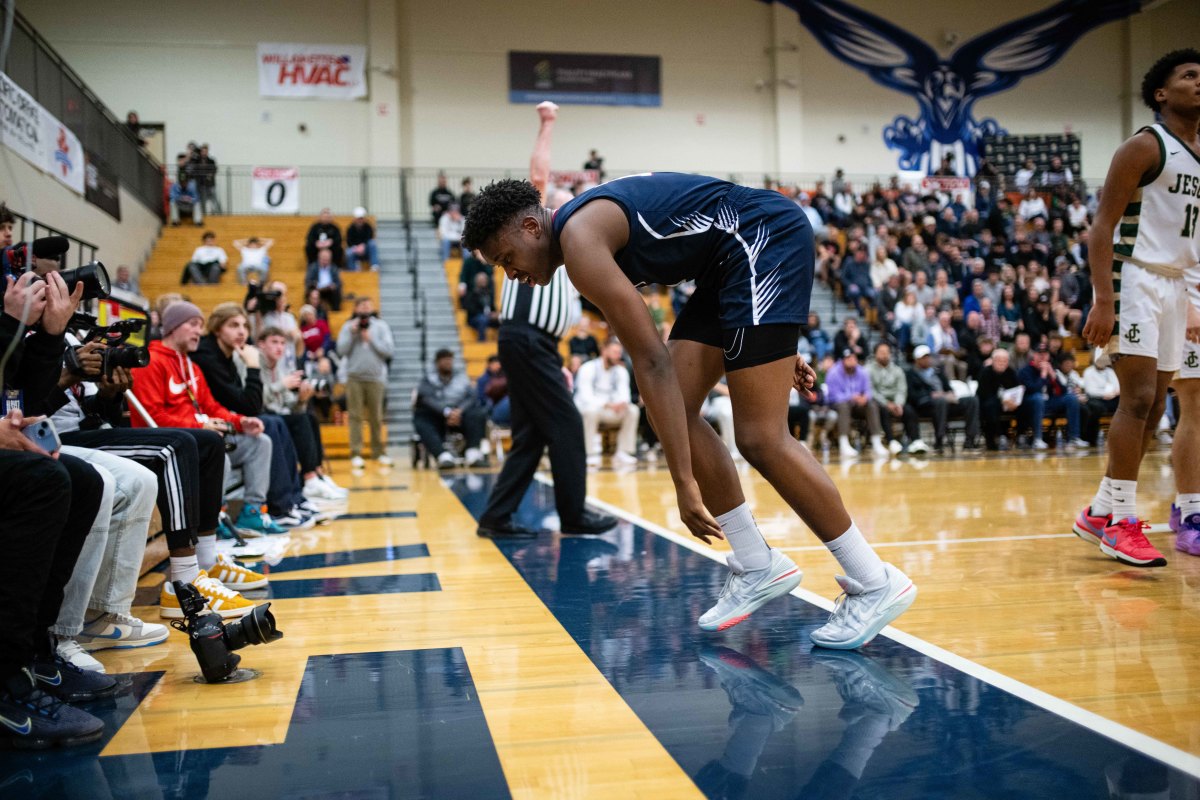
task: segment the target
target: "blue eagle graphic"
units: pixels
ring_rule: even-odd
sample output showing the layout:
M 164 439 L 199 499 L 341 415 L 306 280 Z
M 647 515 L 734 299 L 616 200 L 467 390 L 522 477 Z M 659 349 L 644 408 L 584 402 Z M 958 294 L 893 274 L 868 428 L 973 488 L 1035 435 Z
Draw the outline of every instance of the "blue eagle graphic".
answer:
M 1010 89 L 1026 77 L 1041 72 L 1057 62 L 1085 33 L 1099 26 L 1126 17 L 1157 4 L 1162 0 L 1063 0 L 1043 10 L 1015 20 L 968 41 L 947 58 L 940 57 L 926 42 L 884 19 L 840 0 L 775 0 L 798 12 L 801 22 L 831 54 L 885 86 L 913 96 L 921 107 L 919 120 L 899 115 L 883 130 L 886 146 L 899 152 L 898 166 L 904 170 L 932 170 L 929 160 L 934 143 L 951 146 L 961 143 L 968 175 L 976 171 L 983 137 L 1007 133 L 995 119 L 976 120 L 971 114 L 977 100 Z

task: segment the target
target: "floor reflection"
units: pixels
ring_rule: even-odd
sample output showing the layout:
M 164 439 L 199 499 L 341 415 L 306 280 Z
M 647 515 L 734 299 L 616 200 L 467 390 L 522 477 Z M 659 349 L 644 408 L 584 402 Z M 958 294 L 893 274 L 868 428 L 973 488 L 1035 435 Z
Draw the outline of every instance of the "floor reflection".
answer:
M 627 523 L 600 537 L 569 537 L 554 532 L 553 498 L 549 488 L 535 484 L 517 514 L 520 524 L 544 530 L 538 539 L 497 545 L 590 659 L 702 791 L 710 798 L 1022 798 L 1197 797 L 1200 783 L 1078 725 L 882 637 L 858 654 L 813 650 L 807 634 L 825 621 L 824 611 L 791 597 L 762 609 L 749 620 L 724 634 L 704 634 L 694 622 L 720 592 L 725 570 L 711 560 Z M 452 480 L 451 487 L 474 515 L 480 514 L 491 477 L 472 475 Z

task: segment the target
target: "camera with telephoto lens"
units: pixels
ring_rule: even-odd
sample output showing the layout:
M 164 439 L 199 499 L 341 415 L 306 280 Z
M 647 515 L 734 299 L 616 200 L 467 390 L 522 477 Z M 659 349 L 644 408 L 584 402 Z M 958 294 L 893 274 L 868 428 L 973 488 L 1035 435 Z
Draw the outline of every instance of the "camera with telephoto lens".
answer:
M 0 265 L 6 273 L 18 278 L 24 273 L 33 269 L 35 260 L 53 260 L 61 266 L 63 258 L 69 247 L 69 240 L 59 235 L 35 240 L 31 243 L 21 242 L 0 250 Z M 84 288 L 83 300 L 102 299 L 109 297 L 112 282 L 102 262 L 95 261 L 78 268 L 69 270 L 59 269 L 58 273 L 65 283 L 69 292 L 73 292 L 77 284 L 82 283 Z
M 365 314 L 361 313 L 356 315 L 358 319 L 359 328 L 364 330 L 369 328 L 374 314 Z
M 72 316 L 71 327 L 81 332 L 84 342 L 100 341 L 107 347 L 100 351 L 102 359 L 102 374 L 110 380 L 115 369 L 119 367 L 134 369 L 148 366 L 150 362 L 148 347 L 127 344 L 128 339 L 145 328 L 147 320 L 143 318 L 122 319 L 106 326 L 100 325 L 95 317 L 81 313 L 77 313 Z M 68 350 L 68 368 L 70 368 L 74 350 Z
M 252 281 L 248 284 L 247 293 L 244 304 L 248 309 L 250 299 L 256 300 L 256 306 L 254 310 L 261 313 L 269 313 L 279 311 L 279 302 L 282 296 L 282 291 L 266 291 L 257 283 Z
M 185 619 L 171 621 L 172 627 L 186 634 L 193 652 L 200 666 L 204 679 L 209 683 L 217 683 L 226 680 L 236 669 L 241 659 L 235 652 L 247 646 L 273 642 L 283 637 L 270 610 L 270 603 L 256 606 L 239 621 L 224 623 L 219 614 L 206 610 L 206 600 L 192 584 L 174 580 L 173 585 Z

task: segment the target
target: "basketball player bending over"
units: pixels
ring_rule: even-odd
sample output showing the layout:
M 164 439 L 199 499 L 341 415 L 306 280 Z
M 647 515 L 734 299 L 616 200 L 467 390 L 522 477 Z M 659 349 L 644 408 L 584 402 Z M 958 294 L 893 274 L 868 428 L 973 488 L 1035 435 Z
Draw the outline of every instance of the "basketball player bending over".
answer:
M 728 561 L 732 572 L 716 605 L 698 620 L 704 630 L 722 630 L 737 624 L 766 602 L 792 590 L 801 580 L 800 570 L 786 555 L 767 546 L 744 498 L 730 452 L 700 415 L 701 403 L 723 373 L 727 374 L 738 449 L 829 548 L 847 574 L 837 578 L 844 592 L 827 624 L 811 634 L 816 645 L 849 650 L 864 645 L 912 603 L 917 589 L 901 571 L 881 561 L 849 517 L 837 489 L 807 449 L 788 434 L 788 399 L 794 382 L 810 389 L 815 376 L 795 356 L 800 326 L 806 319 L 813 276 L 813 237 L 802 210 L 782 195 L 700 176 L 658 173 L 625 177 L 587 191 L 553 212 L 541 205 L 538 190 L 526 181 L 503 180 L 484 189 L 471 207 L 463 242 L 503 269 L 510 279 L 544 286 L 561 263 L 575 287 L 599 307 L 632 358 L 637 382 L 673 477 L 681 520 L 702 541 L 727 537 L 734 551 Z M 664 346 L 636 287 L 646 284 L 674 284 L 694 278 L 698 287 L 672 328 L 670 347 Z
M 1163 120 L 1142 129 L 1118 148 L 1107 175 L 1092 234 L 1090 258 L 1095 299 L 1083 332 L 1086 341 L 1105 350 L 1101 358 L 1112 358 L 1120 385 L 1120 400 L 1110 428 L 1108 468 L 1093 501 L 1079 513 L 1072 530 L 1082 539 L 1099 544 L 1102 552 L 1126 564 L 1148 567 L 1165 566 L 1166 560 L 1148 539 L 1135 505 L 1139 468 L 1165 407 L 1167 388 L 1183 359 L 1189 302 L 1183 273 L 1200 262 L 1200 138 L 1200 51 L 1180 50 L 1166 54 L 1143 76 L 1142 100 Z M 1194 435 L 1183 456 L 1177 443 L 1175 470 L 1186 475 L 1195 474 L 1196 444 Z M 1190 514 L 1200 513 L 1200 495 L 1184 494 Z M 1194 407 L 1196 387 L 1186 387 L 1180 397 Z

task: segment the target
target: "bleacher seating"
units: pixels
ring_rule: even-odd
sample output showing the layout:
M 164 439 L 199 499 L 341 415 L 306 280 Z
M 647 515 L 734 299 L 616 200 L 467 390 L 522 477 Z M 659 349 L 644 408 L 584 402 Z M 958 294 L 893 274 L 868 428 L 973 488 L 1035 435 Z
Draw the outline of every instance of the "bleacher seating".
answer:
M 237 282 L 236 271 L 240 256 L 232 241 L 254 236 L 273 239 L 269 279 L 284 281 L 289 288 L 289 301 L 294 314 L 303 303 L 305 271 L 307 267 L 304 249 L 305 236 L 314 219 L 309 217 L 253 216 L 213 216 L 208 218 L 202 228 L 188 224 L 165 228 L 139 280 L 141 292 L 153 303 L 158 296 L 172 291 L 182 294 L 206 313 L 222 302 L 243 302 L 247 289 Z M 229 263 L 220 283 L 211 285 L 180 284 L 181 274 L 205 231 L 211 231 L 217 235 L 217 244 L 225 249 L 229 257 Z M 353 313 L 354 296 L 366 295 L 379 299 L 379 272 L 351 272 L 342 270 L 343 300 L 341 311 L 329 313 L 329 324 L 335 338 L 343 324 Z M 324 424 L 322 434 L 328 458 L 348 457 L 348 428 L 342 424 Z M 334 218 L 334 223 L 344 231 L 351 221 L 349 217 Z

